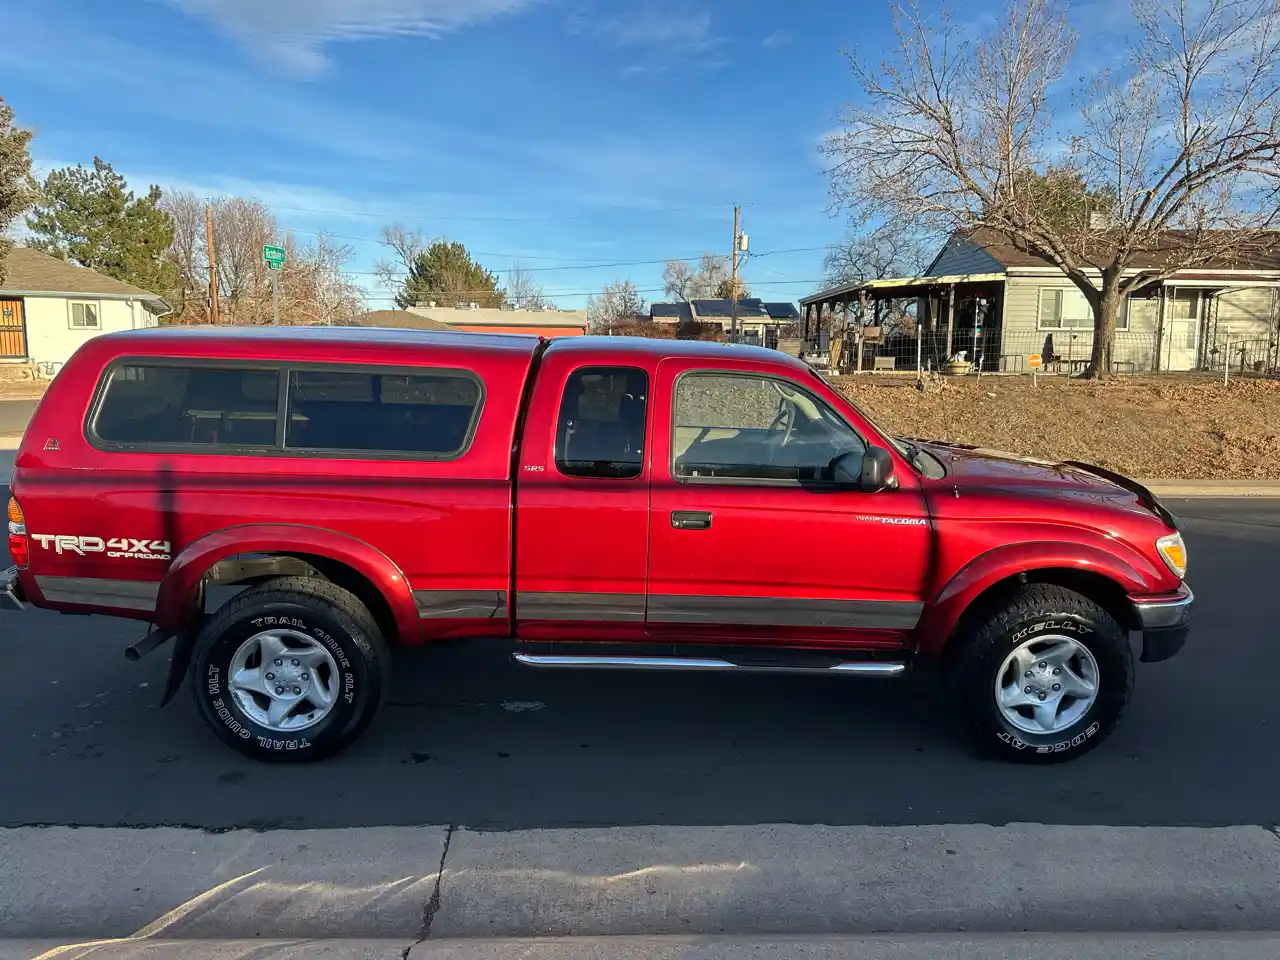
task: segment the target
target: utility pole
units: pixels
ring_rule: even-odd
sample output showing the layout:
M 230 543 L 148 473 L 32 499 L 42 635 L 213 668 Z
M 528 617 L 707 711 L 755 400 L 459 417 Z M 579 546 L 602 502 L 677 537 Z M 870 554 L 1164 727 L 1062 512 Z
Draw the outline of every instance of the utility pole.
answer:
M 218 291 L 216 271 L 216 254 L 211 207 L 210 203 L 206 200 L 205 218 L 207 247 L 208 253 L 210 315 L 211 324 L 216 324 L 220 323 Z
M 731 331 L 730 338 L 731 342 L 738 342 L 738 274 L 740 235 L 740 206 L 735 204 L 734 213 L 733 242 L 731 260 Z

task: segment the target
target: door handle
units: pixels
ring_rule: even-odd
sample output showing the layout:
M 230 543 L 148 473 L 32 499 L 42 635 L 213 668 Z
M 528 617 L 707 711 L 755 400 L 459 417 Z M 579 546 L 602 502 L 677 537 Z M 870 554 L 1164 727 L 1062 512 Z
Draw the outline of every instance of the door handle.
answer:
M 672 527 L 677 529 L 694 530 L 703 530 L 710 529 L 712 522 L 712 516 L 710 512 L 700 511 L 673 511 L 670 516 Z

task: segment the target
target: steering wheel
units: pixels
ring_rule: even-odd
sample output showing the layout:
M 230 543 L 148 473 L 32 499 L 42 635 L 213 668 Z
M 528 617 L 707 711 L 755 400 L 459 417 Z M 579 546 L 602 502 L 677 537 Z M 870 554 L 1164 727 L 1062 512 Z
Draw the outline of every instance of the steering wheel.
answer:
M 786 445 L 792 437 L 796 423 L 796 409 L 794 404 L 784 403 L 780 408 L 778 413 L 768 428 L 767 433 L 771 435 L 780 429 L 782 434 L 780 440 L 777 444 L 769 443 L 769 463 L 773 462 L 775 451 Z

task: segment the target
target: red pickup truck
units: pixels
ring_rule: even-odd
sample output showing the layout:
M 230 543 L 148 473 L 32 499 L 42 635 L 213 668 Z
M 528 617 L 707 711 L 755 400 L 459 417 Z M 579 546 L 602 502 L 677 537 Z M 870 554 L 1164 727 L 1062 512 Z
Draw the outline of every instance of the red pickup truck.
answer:
M 199 709 L 220 738 L 251 757 L 280 761 L 314 760 L 348 745 L 373 719 L 388 687 L 389 649 L 455 638 L 514 638 L 517 660 L 531 667 L 742 671 L 892 678 L 919 664 L 935 663 L 981 745 L 1014 761 L 1049 762 L 1083 754 L 1113 730 L 1130 698 L 1136 667 L 1129 633 L 1141 632 L 1142 661 L 1171 657 L 1186 640 L 1192 595 L 1184 583 L 1185 549 L 1172 515 L 1142 486 L 1085 464 L 1059 464 L 892 436 L 801 361 L 762 348 L 596 336 L 570 339 L 378 330 L 192 328 L 103 335 L 82 346 L 57 377 L 30 424 L 17 457 L 8 512 L 9 550 L 16 566 L 0 574 L 0 605 L 132 618 L 154 627 L 126 652 L 133 660 L 173 638 L 166 703 L 188 673 Z

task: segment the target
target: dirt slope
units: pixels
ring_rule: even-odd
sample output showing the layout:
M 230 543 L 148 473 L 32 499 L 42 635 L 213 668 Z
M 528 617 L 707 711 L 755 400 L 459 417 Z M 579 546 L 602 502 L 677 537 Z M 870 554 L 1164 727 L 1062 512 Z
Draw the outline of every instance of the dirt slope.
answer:
M 1193 479 L 1280 479 L 1280 381 L 1241 379 L 1224 386 L 1219 379 L 1195 378 L 1122 379 L 1100 384 L 1045 377 L 1034 387 L 1030 378 L 939 378 L 922 393 L 913 381 L 847 377 L 837 381 L 838 386 L 888 429 L 899 435 L 945 439 L 1055 459 L 1088 461 L 1135 477 Z

